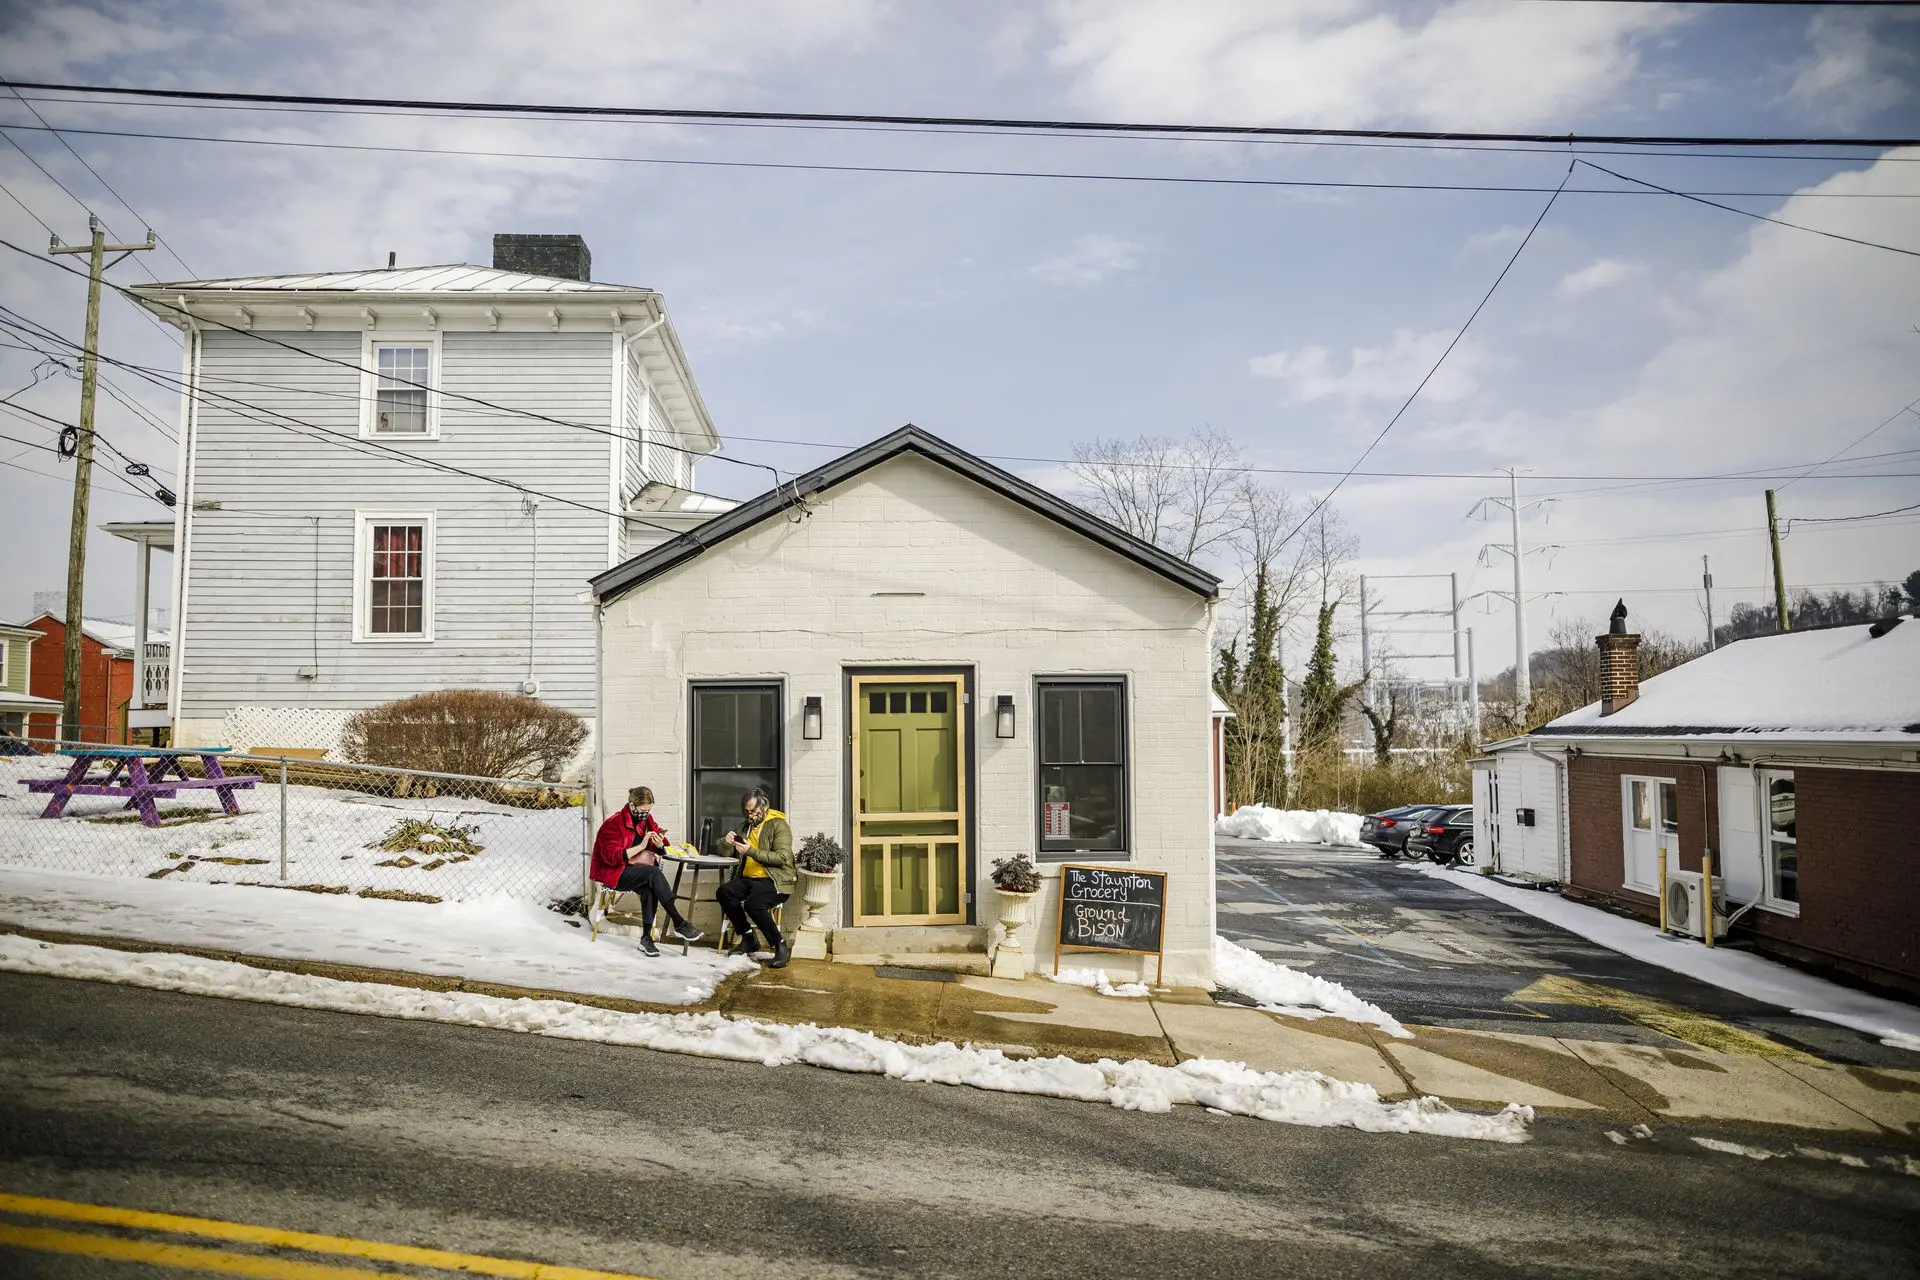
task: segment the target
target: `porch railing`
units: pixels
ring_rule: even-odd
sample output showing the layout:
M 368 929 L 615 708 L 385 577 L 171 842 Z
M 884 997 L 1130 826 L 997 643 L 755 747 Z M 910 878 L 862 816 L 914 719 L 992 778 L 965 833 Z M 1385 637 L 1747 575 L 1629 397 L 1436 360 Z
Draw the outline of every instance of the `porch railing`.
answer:
M 147 641 L 144 646 L 142 657 L 142 704 L 147 707 L 163 707 L 168 705 L 170 688 L 170 643 L 165 641 Z

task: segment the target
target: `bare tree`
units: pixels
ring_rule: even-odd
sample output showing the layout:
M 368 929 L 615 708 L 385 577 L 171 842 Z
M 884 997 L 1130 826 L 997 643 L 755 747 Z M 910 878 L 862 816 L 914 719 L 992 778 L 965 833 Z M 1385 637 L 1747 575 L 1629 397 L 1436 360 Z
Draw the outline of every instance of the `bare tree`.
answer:
M 1191 562 L 1224 546 L 1238 528 L 1237 488 L 1244 469 L 1238 445 L 1212 428 L 1198 428 L 1183 440 L 1143 435 L 1132 440 L 1102 438 L 1073 444 L 1074 461 L 1067 468 L 1079 484 L 1077 499 L 1090 510 L 1131 533 Z

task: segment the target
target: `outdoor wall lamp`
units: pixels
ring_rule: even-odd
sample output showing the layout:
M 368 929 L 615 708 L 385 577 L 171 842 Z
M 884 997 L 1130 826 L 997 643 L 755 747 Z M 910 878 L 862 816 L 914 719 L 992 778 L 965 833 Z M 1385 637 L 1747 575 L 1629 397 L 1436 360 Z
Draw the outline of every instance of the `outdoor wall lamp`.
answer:
M 804 740 L 820 740 L 823 735 L 823 701 L 821 696 L 808 696 L 803 700 L 802 735 Z
M 1016 715 L 1014 697 L 1008 694 L 1002 694 L 996 696 L 995 729 L 995 736 L 1000 739 L 1013 739 L 1016 734 Z

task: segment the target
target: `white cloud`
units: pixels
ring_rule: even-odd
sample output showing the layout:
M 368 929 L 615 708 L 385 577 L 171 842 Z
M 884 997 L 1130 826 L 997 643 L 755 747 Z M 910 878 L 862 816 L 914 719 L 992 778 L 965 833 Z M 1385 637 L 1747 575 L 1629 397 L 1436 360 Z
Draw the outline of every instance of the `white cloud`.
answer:
M 1565 125 L 1572 113 L 1597 103 L 1637 75 L 1641 43 L 1685 20 L 1678 9 L 1656 5 L 1513 4 L 1503 0 L 1458 0 L 1418 14 L 1398 12 L 1359 0 L 1298 0 L 1282 5 L 1245 0 L 1176 5 L 1159 0 L 1059 0 L 1050 12 L 1059 36 L 1050 61 L 1075 78 L 1075 94 L 1094 108 L 1132 119 L 1152 117 L 1205 121 L 1236 120 L 1338 126 L 1383 122 L 1513 127 Z
M 1099 284 L 1114 276 L 1139 269 L 1144 246 L 1119 236 L 1105 233 L 1093 233 L 1077 237 L 1065 252 L 1028 267 L 1026 273 L 1050 284 L 1067 288 L 1088 288 Z
M 1251 375 L 1287 383 L 1296 404 L 1336 397 L 1352 402 L 1374 399 L 1400 399 L 1411 393 L 1442 353 L 1453 336 L 1450 331 L 1417 332 L 1401 328 L 1384 347 L 1353 347 L 1342 364 L 1325 346 L 1310 346 L 1253 358 L 1248 362 Z M 1494 362 L 1488 353 L 1468 338 L 1459 343 L 1422 393 L 1425 400 L 1441 403 L 1458 402 L 1479 387 L 1479 374 Z
M 1565 276 L 1557 287 L 1563 296 L 1575 298 L 1616 285 L 1644 273 L 1645 265 L 1616 258 L 1601 258 Z
M 1920 57 L 1914 52 L 1915 16 L 1911 13 L 1882 14 L 1837 11 L 1816 13 L 1807 25 L 1811 53 L 1794 67 L 1795 77 L 1786 94 L 1789 101 L 1835 123 L 1852 124 L 1913 97 L 1915 81 L 1920 80 Z M 1904 24 L 1905 41 L 1889 39 L 1885 25 Z

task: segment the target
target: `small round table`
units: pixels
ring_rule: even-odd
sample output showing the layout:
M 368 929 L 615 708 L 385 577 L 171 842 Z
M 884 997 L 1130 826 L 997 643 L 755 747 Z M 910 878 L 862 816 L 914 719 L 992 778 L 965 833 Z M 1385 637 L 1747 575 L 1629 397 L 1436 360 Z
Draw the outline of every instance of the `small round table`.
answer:
M 673 864 L 673 876 L 671 886 L 676 904 L 683 900 L 687 903 L 686 915 L 690 920 L 693 907 L 703 901 L 718 905 L 717 888 L 726 881 L 730 872 L 739 865 L 740 859 L 732 856 L 698 854 L 691 856 L 677 855 L 669 851 L 662 851 L 660 857 L 662 864 Z M 701 900 L 698 894 L 702 874 L 709 871 L 716 872 L 718 881 L 715 887 L 715 895 Z M 681 890 L 682 877 L 687 871 L 692 871 L 692 880 L 685 895 Z M 688 954 L 689 944 L 682 937 L 682 955 Z

